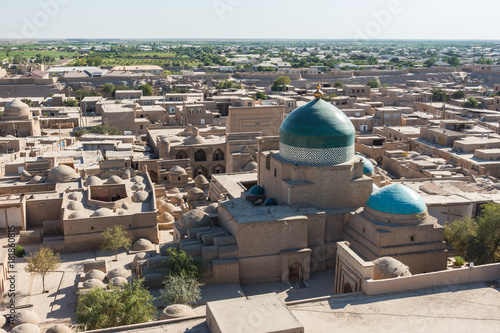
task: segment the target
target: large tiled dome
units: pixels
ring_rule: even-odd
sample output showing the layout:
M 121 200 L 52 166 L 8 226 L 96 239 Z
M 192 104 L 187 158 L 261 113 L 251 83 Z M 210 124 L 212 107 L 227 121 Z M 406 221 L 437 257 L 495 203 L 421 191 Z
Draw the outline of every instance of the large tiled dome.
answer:
M 289 114 L 280 127 L 280 155 L 291 163 L 319 166 L 335 165 L 351 160 L 354 155 L 354 146 L 355 130 L 351 122 L 345 114 L 333 105 L 321 99 L 322 94 L 318 91 L 315 95 L 316 99 L 303 106 L 298 108 Z
M 388 214 L 406 215 L 419 214 L 427 211 L 427 209 L 424 200 L 413 190 L 401 184 L 393 184 L 391 185 L 385 186 L 373 193 L 368 199 L 366 205 L 370 208 L 376 211 Z

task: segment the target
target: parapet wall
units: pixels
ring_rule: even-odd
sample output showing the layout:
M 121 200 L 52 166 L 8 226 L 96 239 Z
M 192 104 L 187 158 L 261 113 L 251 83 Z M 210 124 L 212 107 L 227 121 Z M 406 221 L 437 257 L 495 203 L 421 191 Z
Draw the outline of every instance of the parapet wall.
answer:
M 362 290 L 368 295 L 378 295 L 388 293 L 444 286 L 470 283 L 494 280 L 500 278 L 500 263 L 486 265 L 434 272 L 390 279 L 380 280 L 365 280 L 362 285 Z

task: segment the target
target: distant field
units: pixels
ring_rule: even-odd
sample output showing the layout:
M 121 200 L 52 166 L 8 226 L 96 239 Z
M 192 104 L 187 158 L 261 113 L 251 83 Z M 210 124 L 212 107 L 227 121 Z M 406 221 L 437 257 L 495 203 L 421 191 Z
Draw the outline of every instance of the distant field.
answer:
M 120 66 L 143 65 L 149 65 L 168 66 L 172 66 L 176 64 L 187 66 L 196 66 L 200 63 L 195 60 L 188 58 L 167 57 L 163 58 L 124 57 L 120 56 L 115 58 L 103 58 L 101 66 Z M 76 60 L 67 65 L 71 66 L 75 64 Z
M 56 51 L 38 50 L 11 50 L 9 53 L 9 57 L 13 57 L 17 54 L 24 58 L 35 58 L 37 53 L 42 55 L 42 57 L 47 56 L 58 58 L 62 55 L 67 59 L 70 59 L 77 56 L 79 54 L 75 52 Z M 0 50 L 0 59 L 7 59 L 6 50 Z

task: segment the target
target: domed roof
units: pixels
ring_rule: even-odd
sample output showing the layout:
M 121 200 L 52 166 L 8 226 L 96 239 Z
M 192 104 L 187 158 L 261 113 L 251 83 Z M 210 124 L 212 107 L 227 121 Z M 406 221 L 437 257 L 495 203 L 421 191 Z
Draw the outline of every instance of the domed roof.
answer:
M 160 320 L 179 318 L 192 316 L 194 313 L 193 309 L 186 305 L 180 304 L 174 304 L 166 307 L 162 312 L 160 316 Z
M 374 171 L 374 167 L 372 162 L 368 159 L 365 157 L 361 155 L 356 155 L 358 156 L 362 159 L 364 167 L 363 168 L 363 173 L 368 176 L 369 176 L 373 175 Z
M 168 138 L 170 142 L 180 142 L 182 141 L 181 138 L 175 135 L 173 136 L 169 136 Z
M 26 324 L 21 324 L 17 326 L 16 326 L 9 332 L 14 333 L 40 333 L 40 329 L 37 325 L 29 323 L 24 323 Z
M 394 184 L 385 186 L 371 194 L 367 201 L 366 205 L 372 209 L 383 213 L 403 215 L 412 214 L 418 214 L 426 211 L 427 209 L 424 201 L 415 191 L 401 184 Z
M 98 208 L 92 215 L 92 217 L 102 217 L 109 216 L 113 215 L 113 211 L 107 208 Z
M 185 169 L 179 166 L 174 166 L 169 170 L 169 174 L 172 175 L 178 176 L 179 175 L 183 175 L 187 174 Z
M 15 99 L 4 106 L 4 112 L 3 117 L 2 115 L 3 120 L 14 120 L 27 119 L 31 117 L 31 112 L 29 106 L 21 101 L 22 100 L 15 98 L 17 99 Z
M 180 192 L 179 188 L 175 187 L 172 188 L 167 191 L 167 193 L 172 194 L 176 194 L 180 193 Z
M 70 333 L 74 332 L 71 328 L 65 325 L 61 324 L 56 324 L 52 326 L 44 333 Z
M 135 192 L 136 191 L 143 191 L 145 188 L 144 184 L 134 184 L 133 186 L 132 184 L 131 190 Z
M 130 274 L 130 273 L 127 269 L 119 267 L 120 268 L 117 268 L 113 269 L 107 273 L 107 275 L 108 281 L 109 281 L 115 277 L 122 277 L 127 278 Z
M 250 194 L 255 195 L 264 195 L 265 193 L 265 192 L 264 188 L 258 185 L 254 185 L 250 190 Z
M 83 211 L 75 211 L 67 218 L 71 219 L 86 218 L 88 218 L 89 217 L 87 213 Z
M 161 223 L 165 223 L 174 222 L 175 220 L 172 214 L 168 213 L 169 212 L 165 212 L 158 215 L 157 220 Z
M 118 277 L 113 277 L 110 281 L 109 279 L 108 288 L 115 287 L 124 287 L 128 282 L 128 281 L 125 277 L 117 276 Z
M 137 192 L 132 195 L 132 201 L 135 202 L 142 202 L 146 201 L 149 195 L 149 193 L 141 190 Z
M 171 197 L 171 202 L 176 205 L 181 206 L 183 202 L 183 195 L 179 193 Z
M 84 280 L 96 279 L 102 281 L 106 278 L 106 274 L 103 271 L 95 269 L 92 269 L 85 274 Z
M 175 207 L 173 204 L 166 202 L 163 201 L 158 204 L 158 209 L 159 213 L 162 213 L 167 212 L 171 214 L 175 211 Z
M 123 182 L 122 178 L 119 177 L 115 175 L 114 175 L 110 177 L 109 177 L 106 182 L 106 184 L 122 184 Z
M 136 175 L 136 177 L 135 175 L 132 179 L 131 177 L 131 182 L 138 183 L 142 183 L 144 180 L 145 179 L 141 176 Z
M 196 176 L 194 180 L 196 184 L 200 185 L 204 185 L 209 184 L 208 180 L 207 179 L 204 175 L 200 174 L 197 176 Z
M 272 206 L 277 205 L 277 201 L 273 198 L 268 198 L 264 201 L 264 205 L 267 206 Z
M 200 199 L 204 197 L 204 191 L 198 188 L 191 188 L 187 193 L 187 197 L 188 199 L 192 199 L 196 200 Z
M 31 310 L 24 309 L 26 310 L 20 310 L 15 314 L 14 323 L 16 325 L 26 324 L 28 323 L 37 325 L 40 322 L 39 317 L 37 313 Z
M 182 215 L 178 222 L 179 226 L 184 229 L 204 227 L 204 226 L 208 226 L 211 224 L 211 220 L 208 214 L 198 209 L 194 209 Z
M 205 143 L 205 139 L 199 135 L 195 135 L 197 136 L 190 136 L 184 140 L 184 145 L 190 145 L 203 144 Z
M 38 176 L 35 176 L 29 180 L 29 183 L 32 184 L 41 183 L 43 182 L 43 178 L 42 177 L 37 175 Z
M 103 182 L 99 177 L 95 176 L 90 176 L 84 183 L 84 185 L 89 186 L 93 186 L 102 185 L 103 183 Z
M 47 179 L 52 182 L 65 182 L 70 181 L 75 178 L 77 177 L 77 175 L 74 169 L 66 165 L 58 165 L 50 170 Z
M 253 161 L 251 161 L 245 165 L 243 169 L 244 171 L 253 172 L 251 171 L 257 170 L 258 166 L 257 162 Z
M 374 264 L 373 277 L 374 280 L 393 278 L 405 276 L 412 276 L 408 267 L 399 261 L 391 257 L 382 257 L 373 261 Z
M 135 242 L 132 246 L 132 249 L 135 251 L 145 251 L 150 250 L 155 248 L 155 247 L 152 242 L 147 239 L 143 238 L 141 238 Z
M 352 159 L 354 155 L 354 145 L 355 129 L 351 122 L 345 114 L 333 105 L 317 97 L 316 99 L 296 109 L 287 116 L 280 127 L 280 155 L 284 158 L 293 163 L 319 166 L 340 164 Z
M 80 192 L 73 192 L 69 194 L 68 197 L 69 200 L 78 201 L 82 199 L 83 198 L 83 194 Z
M 204 212 L 208 214 L 218 214 L 218 203 L 216 202 L 211 204 L 204 209 Z
M 67 209 L 76 211 L 80 211 L 84 210 L 84 207 L 82 203 L 78 201 L 73 201 L 73 200 L 69 202 L 67 206 Z
M 103 282 L 97 279 L 90 279 L 83 282 L 82 287 L 85 289 L 95 289 L 93 288 L 105 289 L 105 286 Z

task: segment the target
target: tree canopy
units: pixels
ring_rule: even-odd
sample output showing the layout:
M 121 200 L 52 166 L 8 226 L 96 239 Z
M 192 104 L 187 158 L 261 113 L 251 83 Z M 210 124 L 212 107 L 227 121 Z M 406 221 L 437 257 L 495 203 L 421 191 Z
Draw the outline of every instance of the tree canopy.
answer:
M 377 88 L 379 87 L 379 83 L 378 82 L 374 80 L 371 80 L 366 83 L 369 87 L 373 88 Z
M 170 275 L 165 278 L 164 284 L 164 288 L 160 290 L 160 294 L 159 301 L 164 305 L 178 304 L 182 304 L 190 306 L 201 298 L 201 293 L 200 288 L 201 284 L 197 282 L 195 278 L 188 278 L 176 275 Z
M 455 91 L 451 96 L 451 98 L 456 99 L 462 99 L 466 97 L 466 93 L 462 90 L 457 90 L 459 91 Z
M 35 275 L 40 275 L 42 278 L 42 282 L 43 292 L 46 292 L 45 287 L 45 277 L 47 273 L 54 271 L 60 266 L 60 254 L 54 253 L 52 249 L 44 247 L 41 247 L 38 251 L 28 255 L 25 257 L 27 265 L 25 268 L 25 271 Z
M 200 258 L 191 256 L 182 250 L 178 250 L 175 248 L 168 248 L 167 251 L 167 260 L 163 264 L 164 271 L 169 275 L 175 275 L 188 278 L 196 278 L 200 276 L 202 272 L 202 261 Z
M 463 107 L 468 108 L 477 108 L 479 106 L 479 102 L 476 98 L 472 97 L 470 97 L 463 103 Z
M 73 98 L 69 98 L 63 101 L 63 106 L 70 107 L 76 107 L 78 106 L 78 102 L 74 99 Z
M 285 91 L 286 89 L 286 85 L 288 85 L 291 83 L 291 79 L 289 77 L 285 76 L 279 76 L 273 83 L 272 87 L 272 91 Z
M 101 235 L 103 240 L 101 248 L 102 251 L 109 250 L 113 250 L 115 253 L 115 261 L 119 260 L 118 259 L 118 249 L 122 248 L 128 249 L 131 245 L 131 239 L 126 230 L 120 225 L 116 225 L 109 228 L 104 231 Z
M 149 292 L 143 285 L 143 280 L 134 280 L 126 284 L 123 289 L 117 288 L 107 291 L 103 289 L 95 288 L 91 290 L 80 293 L 76 311 L 76 321 L 82 330 L 92 330 L 119 326 L 136 324 L 155 320 L 157 315 L 157 310 L 153 303 L 153 298 Z
M 476 218 L 466 218 L 462 220 L 457 220 L 453 222 L 448 222 L 445 226 L 445 238 L 450 242 L 457 253 L 463 256 L 469 261 L 479 264 L 483 264 L 492 263 L 500 261 L 500 204 L 490 202 L 483 205 L 480 215 Z
M 139 85 L 138 90 L 143 90 L 143 95 L 146 96 L 152 96 L 153 94 L 153 90 L 151 85 L 147 84 L 144 84 L 140 86 Z
M 445 102 L 449 101 L 450 98 L 448 94 L 441 89 L 435 89 L 431 91 L 432 93 L 432 101 L 435 102 Z

